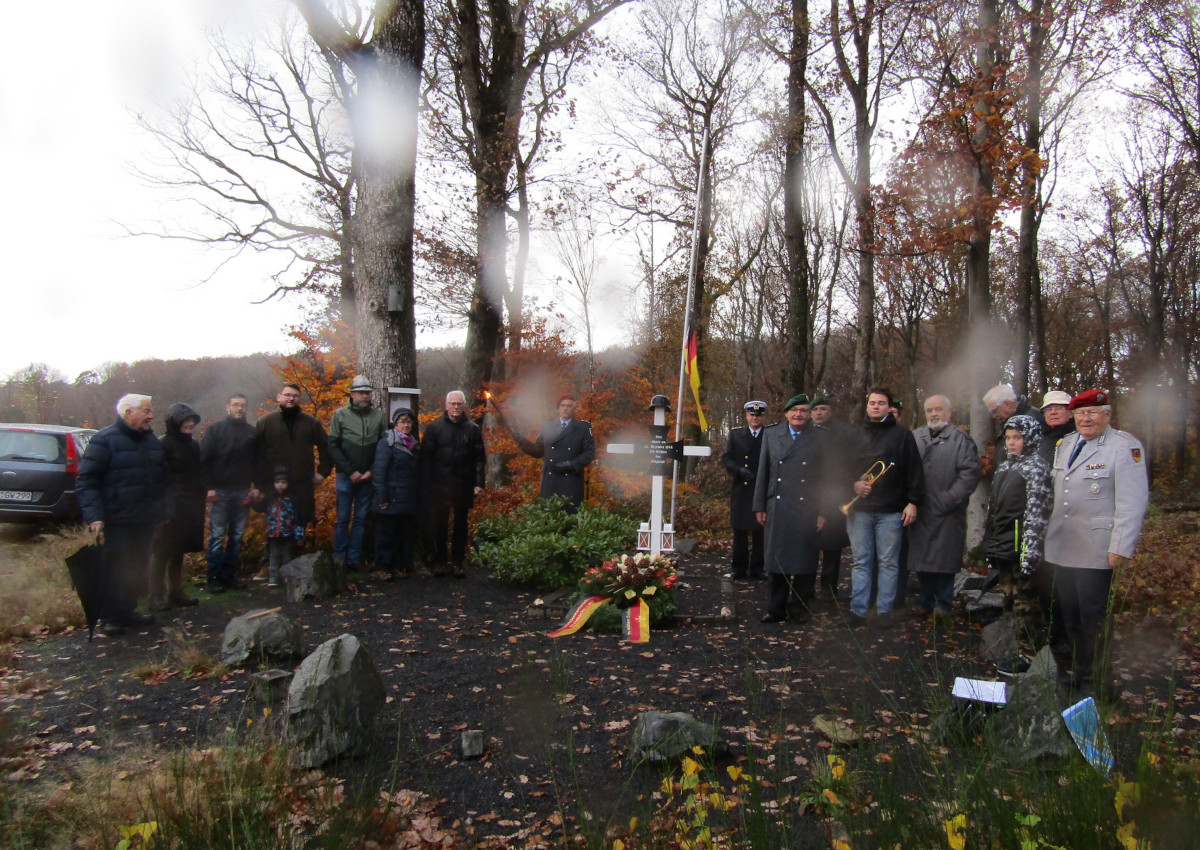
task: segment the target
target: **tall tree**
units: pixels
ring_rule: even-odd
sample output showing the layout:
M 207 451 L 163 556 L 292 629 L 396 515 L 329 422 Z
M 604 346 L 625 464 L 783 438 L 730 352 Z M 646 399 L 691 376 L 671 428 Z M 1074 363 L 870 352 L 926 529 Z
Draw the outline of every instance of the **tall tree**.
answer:
M 467 393 L 481 394 L 484 383 L 492 379 L 494 361 L 501 348 L 505 295 L 508 290 L 508 247 L 507 218 L 514 189 L 511 177 L 519 155 L 528 86 L 547 61 L 580 48 L 586 36 L 606 15 L 629 0 L 575 0 L 565 5 L 507 0 L 443 0 L 434 8 L 432 61 L 427 78 L 433 127 L 458 150 L 474 179 L 477 264 L 467 325 L 466 354 L 462 384 Z M 549 96 L 558 96 L 559 90 L 551 87 Z
M 355 86 L 348 106 L 354 143 L 354 170 L 358 187 L 358 206 L 351 231 L 355 254 L 355 294 L 358 368 L 381 385 L 416 385 L 416 341 L 414 310 L 414 221 L 416 188 L 417 104 L 425 50 L 424 0 L 377 0 L 368 32 L 334 17 L 324 0 L 294 0 L 307 22 L 312 37 L 335 75 L 353 78 Z
M 857 258 L 856 307 L 856 330 L 853 396 L 857 405 L 862 403 L 875 376 L 875 343 L 876 303 L 875 280 L 876 212 L 873 194 L 872 147 L 881 104 L 891 89 L 893 65 L 915 11 L 908 3 L 871 0 L 862 2 L 831 0 L 829 18 L 829 48 L 833 54 L 834 80 L 824 87 L 810 78 L 805 85 L 817 109 L 838 171 L 853 201 L 856 231 L 854 250 Z M 849 100 L 852 114 L 852 127 L 847 151 L 844 145 L 837 106 L 833 98 L 840 95 Z

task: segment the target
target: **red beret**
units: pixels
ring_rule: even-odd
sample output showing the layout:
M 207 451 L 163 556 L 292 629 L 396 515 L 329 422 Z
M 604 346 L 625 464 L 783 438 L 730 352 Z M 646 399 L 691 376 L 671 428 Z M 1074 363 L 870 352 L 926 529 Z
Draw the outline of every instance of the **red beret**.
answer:
M 576 402 L 574 395 L 568 392 L 569 393 L 563 393 L 558 399 L 556 403 L 560 403 L 565 400 L 568 400 L 572 402 Z
M 1109 394 L 1104 389 L 1093 389 L 1081 393 L 1072 398 L 1068 407 L 1072 410 L 1083 407 L 1105 406 L 1109 404 Z

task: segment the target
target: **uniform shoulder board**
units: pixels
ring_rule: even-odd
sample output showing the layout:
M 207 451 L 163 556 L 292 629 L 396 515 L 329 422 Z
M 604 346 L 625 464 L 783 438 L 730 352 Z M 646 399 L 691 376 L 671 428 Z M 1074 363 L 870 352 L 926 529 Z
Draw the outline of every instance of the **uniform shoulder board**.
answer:
M 1061 446 L 1063 442 L 1063 438 L 1060 437 L 1056 442 L 1056 447 Z
M 731 431 L 744 430 L 746 426 L 734 426 L 731 430 Z

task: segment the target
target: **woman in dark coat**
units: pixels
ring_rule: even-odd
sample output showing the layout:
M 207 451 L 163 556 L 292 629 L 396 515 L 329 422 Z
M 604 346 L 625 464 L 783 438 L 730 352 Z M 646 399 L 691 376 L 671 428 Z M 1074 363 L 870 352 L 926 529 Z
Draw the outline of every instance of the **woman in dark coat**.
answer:
M 419 443 L 416 438 L 416 416 L 410 408 L 398 408 L 392 418 L 392 427 L 378 442 L 372 472 L 376 517 L 376 562 L 379 570 L 386 573 L 386 580 L 393 580 L 396 576 L 407 577 L 411 565 L 413 540 L 418 503 Z
M 155 531 L 150 570 L 150 610 L 157 611 L 196 605 L 199 599 L 185 595 L 182 583 L 182 566 L 184 553 L 204 550 L 204 526 L 206 495 L 202 474 L 199 443 L 192 437 L 201 417 L 188 404 L 176 403 L 169 408 L 166 423 L 166 433 L 162 441 L 165 460 L 167 485 L 166 502 L 168 520 Z

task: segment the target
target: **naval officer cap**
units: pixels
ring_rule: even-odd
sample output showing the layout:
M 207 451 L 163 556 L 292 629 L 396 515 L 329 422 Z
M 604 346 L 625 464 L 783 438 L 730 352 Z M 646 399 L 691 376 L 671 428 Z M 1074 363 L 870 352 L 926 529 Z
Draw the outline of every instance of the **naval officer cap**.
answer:
M 806 406 L 810 404 L 809 397 L 804 393 L 799 393 L 789 399 L 784 408 L 785 413 L 793 407 L 800 405 L 804 405 Z
M 744 408 L 747 413 L 758 414 L 765 414 L 767 410 L 766 402 L 759 400 L 748 401 L 744 406 Z
M 1100 389 L 1093 389 L 1081 393 L 1072 398 L 1069 405 L 1070 410 L 1086 407 L 1090 407 L 1105 406 L 1110 404 L 1110 397 L 1107 391 Z

